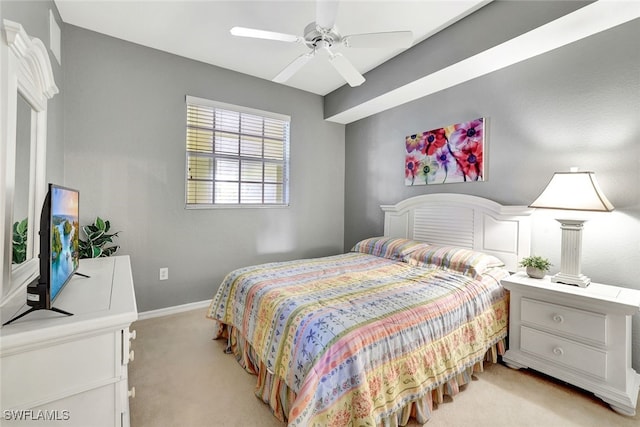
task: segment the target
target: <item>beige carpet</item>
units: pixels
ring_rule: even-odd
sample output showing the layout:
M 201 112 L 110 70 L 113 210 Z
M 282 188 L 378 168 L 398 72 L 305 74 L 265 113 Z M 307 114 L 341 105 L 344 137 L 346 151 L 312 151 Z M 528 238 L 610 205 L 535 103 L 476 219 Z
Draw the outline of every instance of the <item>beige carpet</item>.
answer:
M 223 353 L 224 342 L 211 340 L 213 323 L 204 317 L 204 309 L 174 315 L 135 322 L 133 328 L 137 330 L 137 339 L 132 343 L 136 358 L 129 366 L 130 386 L 136 386 L 136 397 L 131 400 L 131 427 L 138 427 L 265 426 L 285 426 L 273 417 L 267 406 L 254 396 L 255 377 L 247 373 L 238 365 L 233 356 Z M 485 370 L 459 394 L 438 407 L 427 426 L 502 426 L 563 427 L 640 426 L 640 415 L 625 417 L 613 412 L 604 403 L 587 393 L 527 370 L 516 371 L 501 365 L 487 365 Z

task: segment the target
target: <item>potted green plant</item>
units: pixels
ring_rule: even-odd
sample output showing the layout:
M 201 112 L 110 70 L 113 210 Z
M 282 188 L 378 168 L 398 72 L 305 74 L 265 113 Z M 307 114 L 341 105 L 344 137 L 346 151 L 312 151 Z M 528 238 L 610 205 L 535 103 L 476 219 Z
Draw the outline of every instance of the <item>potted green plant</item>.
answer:
M 552 264 L 549 261 L 549 260 L 540 256 L 531 256 L 523 258 L 520 262 L 520 266 L 526 268 L 526 272 L 530 277 L 539 279 L 543 278 L 545 274 L 549 269 Z
M 26 260 L 27 240 L 27 233 L 28 229 L 27 224 L 27 218 L 24 219 L 13 224 L 13 230 L 12 247 L 13 251 L 12 264 L 20 264 Z
M 107 244 L 112 243 L 114 238 L 118 236 L 119 232 L 109 234 L 110 228 L 110 222 L 99 217 L 96 220 L 93 224 L 82 226 L 82 230 L 87 237 L 87 240 L 79 239 L 79 248 L 80 258 L 88 258 L 107 257 L 115 253 L 119 247 L 118 245 L 106 246 Z

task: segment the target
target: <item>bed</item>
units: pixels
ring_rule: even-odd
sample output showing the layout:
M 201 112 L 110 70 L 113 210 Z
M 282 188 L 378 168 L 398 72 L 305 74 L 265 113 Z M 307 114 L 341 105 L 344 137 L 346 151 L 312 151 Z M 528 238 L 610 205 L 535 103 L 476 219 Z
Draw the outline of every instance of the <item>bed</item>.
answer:
M 484 360 L 495 362 L 504 349 L 508 319 L 508 296 L 499 281 L 516 269 L 519 259 L 529 254 L 530 209 L 520 206 L 504 206 L 480 197 L 452 194 L 432 194 L 414 197 L 392 205 L 384 205 L 384 235 L 363 239 L 345 254 L 320 258 L 271 263 L 241 268 L 229 273 L 214 295 L 206 316 L 215 321 L 215 338 L 227 338 L 227 349 L 247 371 L 257 376 L 256 395 L 269 405 L 274 415 L 291 426 L 406 425 L 411 418 L 425 424 L 445 395 L 454 396 L 473 374 L 482 370 Z

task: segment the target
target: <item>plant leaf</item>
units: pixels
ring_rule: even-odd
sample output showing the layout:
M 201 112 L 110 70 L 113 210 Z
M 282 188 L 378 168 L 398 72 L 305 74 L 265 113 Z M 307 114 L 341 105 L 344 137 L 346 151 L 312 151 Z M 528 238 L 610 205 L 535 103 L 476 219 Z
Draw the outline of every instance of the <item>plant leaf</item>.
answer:
M 105 224 L 103 220 L 99 217 L 97 217 L 95 224 L 98 229 L 104 231 L 105 231 Z
M 17 231 L 21 234 L 22 234 L 26 233 L 27 229 L 27 219 L 24 219 L 18 223 L 17 227 Z
M 103 253 L 105 254 L 102 256 L 109 256 L 113 254 L 118 250 L 119 246 L 112 246 L 110 247 L 104 248 Z
M 96 230 L 98 231 L 93 232 L 87 236 L 91 241 L 95 241 L 102 237 L 104 235 L 104 231 L 100 230 Z
M 92 246 L 91 249 L 92 250 L 91 257 L 93 258 L 97 258 L 101 256 L 103 251 L 102 250 L 100 247 L 96 246 Z

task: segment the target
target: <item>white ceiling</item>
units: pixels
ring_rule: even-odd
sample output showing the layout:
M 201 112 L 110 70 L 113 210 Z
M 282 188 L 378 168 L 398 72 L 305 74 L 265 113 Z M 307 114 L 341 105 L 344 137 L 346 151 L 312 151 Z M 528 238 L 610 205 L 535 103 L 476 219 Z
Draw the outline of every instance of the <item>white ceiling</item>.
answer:
M 294 59 L 309 50 L 302 44 L 234 37 L 228 32 L 234 25 L 302 36 L 305 26 L 315 20 L 315 2 L 311 0 L 284 1 L 264 0 L 253 1 L 239 0 L 224 1 L 218 0 L 176 1 L 156 0 L 54 0 L 64 22 L 124 40 L 265 79 L 271 80 Z M 370 0 L 342 0 L 339 5 L 336 24 L 342 35 L 403 30 L 413 31 L 414 45 L 487 4 L 488 0 L 396 0 L 392 1 Z M 324 95 L 346 84 L 328 62 L 326 54 L 316 56 L 285 84 L 309 92 Z M 363 74 L 400 53 L 403 50 L 385 49 L 361 49 L 338 47 L 333 52 L 342 52 L 354 65 Z

